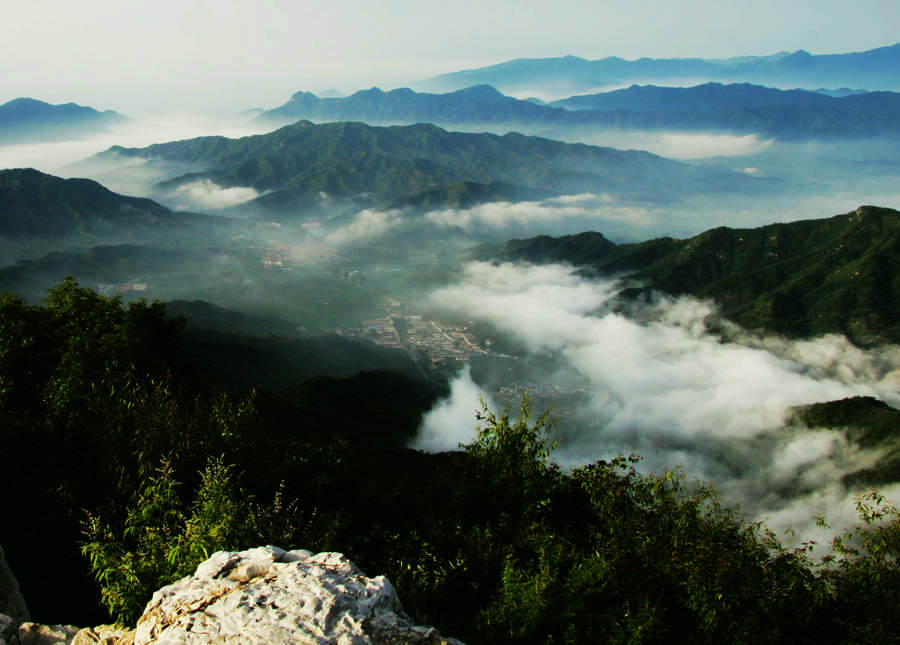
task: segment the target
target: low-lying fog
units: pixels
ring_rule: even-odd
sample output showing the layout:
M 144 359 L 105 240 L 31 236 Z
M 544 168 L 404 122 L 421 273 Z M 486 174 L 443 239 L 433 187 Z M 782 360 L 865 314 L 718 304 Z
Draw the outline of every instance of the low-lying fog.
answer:
M 149 196 L 153 181 L 159 181 L 151 172 L 110 172 L 111 166 L 79 164 L 90 157 L 115 145 L 126 147 L 143 147 L 157 143 L 215 135 L 233 138 L 268 132 L 272 127 L 252 122 L 253 115 L 229 117 L 182 113 L 160 115 L 131 121 L 111 127 L 105 132 L 86 135 L 82 138 L 62 141 L 0 145 L 0 169 L 31 167 L 46 173 L 67 178 L 76 176 L 94 179 L 115 192 L 136 196 Z
M 900 402 L 900 346 L 862 351 L 836 335 L 798 343 L 782 339 L 724 342 L 707 331 L 704 320 L 715 311 L 712 303 L 689 298 L 658 298 L 625 316 L 605 308 L 618 289 L 615 279 L 584 280 L 571 267 L 471 263 L 455 283 L 432 292 L 429 303 L 441 315 L 484 323 L 520 347 L 517 365 L 503 373 L 506 383 L 489 374 L 477 385 L 467 367 L 453 380 L 452 395 L 426 416 L 416 446 L 431 451 L 452 449 L 473 437 L 479 395 L 497 410 L 496 393 L 517 383 L 541 395 L 566 399 L 555 435 L 559 445 L 553 457 L 568 467 L 635 452 L 644 458 L 641 468 L 650 472 L 682 466 L 689 476 L 715 481 L 726 503 L 739 505 L 748 517 L 764 519 L 777 532 L 793 527 L 801 538 L 828 538 L 814 526 L 813 514 L 825 514 L 836 527 L 854 521 L 854 492 L 841 485 L 841 476 L 873 465 L 880 454 L 850 445 L 839 431 L 784 426 L 789 407 L 859 395 L 878 397 L 896 407 Z M 881 491 L 897 499 L 900 484 Z
M 767 518 L 772 529 L 796 528 L 800 537 L 822 537 L 811 518 L 824 512 L 835 527 L 855 520 L 853 493 L 841 484 L 841 476 L 873 464 L 879 455 L 849 445 L 838 431 L 784 428 L 785 413 L 792 406 L 866 394 L 900 406 L 900 349 L 892 347 L 863 352 L 835 336 L 810 341 L 724 342 L 707 331 L 703 322 L 713 305 L 689 299 L 659 299 L 625 316 L 605 309 L 617 286 L 612 279 L 590 281 L 577 277 L 569 266 L 459 265 L 458 252 L 476 243 L 545 234 L 561 235 L 596 229 L 617 242 L 643 240 L 662 235 L 685 237 L 716 226 L 751 227 L 781 221 L 832 216 L 868 203 L 900 209 L 900 151 L 887 142 L 785 144 L 755 137 L 714 134 L 598 133 L 589 143 L 644 149 L 776 180 L 772 194 L 693 198 L 666 205 L 626 202 L 614 195 L 586 193 L 527 202 L 486 204 L 464 209 L 357 211 L 329 219 L 271 223 L 218 240 L 179 238 L 178 253 L 154 262 L 125 260 L 121 270 L 94 266 L 86 284 L 124 291 L 127 297 L 198 298 L 246 312 L 276 316 L 314 333 L 380 316 L 385 299 L 398 299 L 404 311 L 429 308 L 437 316 L 476 321 L 519 349 L 519 358 L 465 367 L 453 380 L 451 398 L 434 409 L 424 421 L 418 447 L 448 450 L 471 438 L 478 395 L 507 405 L 510 393 L 541 386 L 547 399 L 564 399 L 555 458 L 567 466 L 637 451 L 646 470 L 683 466 L 690 476 L 714 480 L 728 504 L 738 503 L 750 518 Z M 209 134 L 239 136 L 261 131 L 248 119 L 216 122 L 184 118 L 137 122 L 98 138 L 53 144 L 0 146 L 0 167 L 32 167 L 63 176 L 90 176 L 119 193 L 149 197 L 168 171 L 142 162 L 125 167 L 74 163 L 114 145 L 135 146 Z M 257 197 L 253 187 L 224 187 L 202 180 L 182 187 L 164 203 L 171 208 L 213 212 Z M 44 289 L 64 277 L 51 267 L 30 286 Z M 48 249 L 18 247 L 10 257 L 36 259 Z M 900 484 L 881 491 L 898 498 Z
M 830 216 L 867 204 L 900 208 L 900 148 L 893 142 L 876 140 L 833 142 L 786 143 L 749 134 L 615 131 L 586 129 L 536 132 L 572 142 L 643 150 L 695 164 L 711 165 L 765 179 L 758 194 L 688 197 L 663 205 L 620 200 L 616 195 L 601 194 L 592 200 L 584 195 L 564 196 L 543 202 L 494 203 L 461 210 L 440 210 L 423 215 L 438 228 L 454 227 L 481 240 L 598 230 L 617 241 L 634 241 L 662 235 L 689 236 L 715 226 L 752 227 L 774 222 Z M 108 132 L 77 141 L 0 146 L 0 168 L 30 167 L 63 177 L 88 177 L 121 194 L 154 198 L 172 209 L 232 215 L 227 209 L 247 202 L 262 194 L 251 186 L 220 186 L 205 178 L 172 190 L 161 190 L 157 184 L 192 169 L 156 162 L 116 159 L 88 159 L 112 146 L 141 147 L 155 143 L 211 135 L 238 137 L 270 131 L 272 126 L 254 122 L 252 113 L 229 118 L 192 115 L 172 115 L 133 121 Z M 362 232 L 370 226 L 385 231 L 404 220 L 395 213 L 373 214 L 367 211 L 357 214 L 355 224 L 344 216 L 340 222 Z M 508 127 L 473 128 L 505 133 Z

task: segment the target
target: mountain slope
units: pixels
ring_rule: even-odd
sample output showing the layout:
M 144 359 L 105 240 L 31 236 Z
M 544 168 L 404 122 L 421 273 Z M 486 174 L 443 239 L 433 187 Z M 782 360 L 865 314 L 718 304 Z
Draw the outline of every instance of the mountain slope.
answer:
M 135 233 L 169 227 L 184 227 L 190 224 L 210 221 L 206 216 L 174 212 L 152 200 L 119 195 L 88 179 L 63 179 L 31 169 L 0 170 L 0 236 L 10 239 L 35 238 L 49 238 L 80 234 Z
M 100 112 L 92 108 L 71 103 L 55 105 L 29 98 L 17 98 L 0 106 L 0 143 L 14 143 L 30 141 L 46 141 L 75 138 L 82 135 L 101 131 L 112 125 L 128 121 L 127 117 L 110 110 Z
M 434 125 L 379 127 L 343 122 L 316 125 L 305 120 L 264 135 L 232 139 L 208 137 L 129 149 L 114 146 L 101 157 L 173 161 L 191 166 L 196 172 L 178 176 L 159 187 L 168 190 L 206 178 L 223 187 L 248 186 L 267 194 L 249 203 L 252 207 L 283 211 L 315 205 L 323 198 L 354 198 L 368 206 L 383 206 L 440 186 L 459 182 L 496 183 L 562 193 L 611 193 L 631 199 L 666 201 L 687 193 L 762 189 L 764 182 L 737 173 L 687 165 L 643 152 L 573 144 L 517 134 L 496 135 L 448 132 Z
M 575 236 L 512 241 L 501 247 L 479 249 L 478 256 L 509 260 L 564 261 L 606 272 L 628 272 L 631 284 L 640 285 L 623 293 L 632 296 L 654 289 L 673 294 L 686 294 L 715 299 L 724 316 L 750 329 L 763 329 L 798 337 L 832 332 L 845 334 L 860 346 L 884 342 L 900 343 L 900 211 L 864 205 L 853 212 L 825 219 L 776 224 L 752 229 L 716 228 L 684 241 L 665 238 L 637 244 L 614 245 L 597 232 Z

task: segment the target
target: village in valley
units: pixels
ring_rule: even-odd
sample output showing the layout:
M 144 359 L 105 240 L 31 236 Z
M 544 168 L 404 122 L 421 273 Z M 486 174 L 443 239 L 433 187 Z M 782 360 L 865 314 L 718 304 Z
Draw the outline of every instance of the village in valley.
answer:
M 371 341 L 386 347 L 404 350 L 427 369 L 438 369 L 463 363 L 476 355 L 488 355 L 491 340 L 484 341 L 484 347 L 479 343 L 469 325 L 446 322 L 430 319 L 420 314 L 403 313 L 399 300 L 389 297 L 381 306 L 385 315 L 364 321 L 357 327 L 340 328 L 337 333 L 346 337 Z

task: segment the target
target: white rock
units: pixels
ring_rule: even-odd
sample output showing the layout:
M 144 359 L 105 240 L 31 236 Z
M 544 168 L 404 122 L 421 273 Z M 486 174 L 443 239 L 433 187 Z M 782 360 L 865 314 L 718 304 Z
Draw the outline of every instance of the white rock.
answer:
M 133 645 L 134 631 L 118 625 L 101 625 L 96 627 L 80 629 L 72 641 L 71 645 Z
M 18 629 L 18 637 L 20 645 L 70 645 L 74 638 L 81 628 L 70 625 L 48 625 L 30 622 L 23 622 Z
M 434 628 L 414 625 L 404 612 L 394 589 L 385 577 L 368 578 L 348 559 L 340 553 L 313 553 L 303 550 L 289 551 L 269 546 L 236 553 L 218 552 L 198 567 L 194 576 L 183 579 L 156 592 L 138 622 L 134 639 L 135 645 L 150 643 L 307 643 L 345 645 L 371 643 L 460 643 L 443 637 Z

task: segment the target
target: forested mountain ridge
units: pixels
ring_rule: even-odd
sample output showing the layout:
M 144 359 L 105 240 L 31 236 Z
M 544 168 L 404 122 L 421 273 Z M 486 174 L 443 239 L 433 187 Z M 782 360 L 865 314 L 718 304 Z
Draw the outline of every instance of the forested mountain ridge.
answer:
M 110 147 L 101 157 L 168 161 L 190 166 L 195 172 L 179 175 L 159 186 L 163 191 L 206 178 L 223 187 L 248 186 L 265 193 L 247 206 L 286 211 L 317 204 L 325 197 L 357 199 L 366 206 L 383 206 L 443 185 L 464 182 L 507 185 L 562 193 L 606 192 L 633 199 L 667 201 L 682 194 L 757 190 L 772 183 L 736 172 L 693 166 L 642 152 L 561 142 L 513 133 L 502 135 L 449 132 L 433 125 L 374 127 L 360 123 L 342 122 L 317 125 L 305 120 L 267 134 L 241 138 L 207 137 L 153 145 L 145 148 Z
M 852 212 L 830 218 L 773 224 L 753 229 L 715 228 L 685 240 L 662 238 L 641 243 L 616 245 L 596 232 L 558 238 L 543 237 L 510 241 L 499 247 L 481 247 L 475 257 L 536 262 L 566 262 L 600 271 L 627 275 L 629 283 L 639 286 L 624 292 L 631 295 L 655 289 L 672 294 L 688 294 L 715 299 L 724 316 L 748 328 L 773 331 L 793 336 L 807 336 L 831 332 L 844 334 L 858 344 L 900 343 L 900 211 L 865 205 Z
M 751 133 L 788 140 L 882 136 L 900 132 L 900 94 L 893 92 L 871 92 L 838 98 L 804 90 L 782 90 L 748 84 L 709 83 L 692 87 L 633 86 L 623 90 L 571 97 L 544 105 L 503 95 L 490 85 L 475 86 L 443 94 L 418 93 L 406 88 L 383 91 L 376 87 L 346 97 L 322 99 L 309 92 L 297 92 L 283 106 L 261 113 L 257 120 L 277 123 L 308 119 L 319 121 L 356 120 L 372 124 L 408 124 L 425 122 L 449 126 L 546 129 L 564 132 L 568 129 L 610 129 L 704 131 Z
M 131 235 L 171 227 L 181 227 L 210 221 L 208 217 L 189 213 L 177 213 L 149 199 L 124 196 L 110 191 L 97 182 L 87 179 L 63 179 L 31 169 L 0 170 L 0 236 L 12 239 L 61 237 L 69 235 L 115 233 Z

